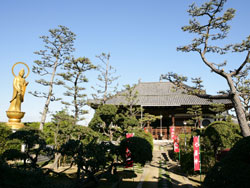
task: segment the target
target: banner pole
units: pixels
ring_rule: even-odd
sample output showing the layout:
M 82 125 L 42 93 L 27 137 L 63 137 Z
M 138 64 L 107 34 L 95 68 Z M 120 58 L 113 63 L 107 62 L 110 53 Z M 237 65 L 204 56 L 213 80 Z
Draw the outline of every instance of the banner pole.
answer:
M 201 181 L 201 149 L 200 144 L 201 146 L 200 139 L 200 135 L 199 137 L 199 150 L 200 164 L 200 183 Z
M 181 165 L 180 162 L 180 151 L 181 151 L 179 147 L 179 165 Z

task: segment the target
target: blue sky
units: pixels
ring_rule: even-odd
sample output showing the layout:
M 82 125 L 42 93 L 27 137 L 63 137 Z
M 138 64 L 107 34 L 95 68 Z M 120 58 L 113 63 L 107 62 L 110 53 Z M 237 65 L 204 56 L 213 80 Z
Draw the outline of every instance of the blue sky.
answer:
M 190 77 L 202 77 L 206 89 L 208 93 L 215 94 L 217 90 L 227 89 L 226 83 L 223 79 L 211 72 L 201 61 L 198 54 L 177 52 L 176 47 L 187 44 L 191 41 L 192 35 L 182 32 L 181 27 L 188 24 L 189 17 L 186 11 L 193 0 L 178 0 L 174 1 L 166 0 L 74 0 L 70 1 L 62 0 L 10 0 L 6 1 L 0 1 L 0 35 L 1 39 L 0 48 L 0 66 L 1 84 L 0 121 L 8 121 L 5 112 L 8 108 L 12 93 L 12 85 L 13 77 L 11 73 L 11 68 L 14 63 L 20 61 L 26 62 L 31 68 L 34 60 L 40 58 L 32 52 L 43 49 L 43 44 L 39 36 L 48 34 L 49 29 L 62 25 L 66 26 L 77 35 L 75 43 L 74 57 L 86 56 L 95 64 L 99 63 L 95 56 L 105 52 L 111 52 L 111 63 L 117 70 L 117 74 L 120 75 L 119 82 L 120 89 L 123 85 L 137 83 L 140 78 L 144 82 L 158 82 L 161 74 L 169 72 L 175 72 Z M 229 0 L 226 5 L 226 8 L 236 8 L 236 16 L 231 23 L 232 28 L 228 38 L 224 43 L 234 43 L 239 42 L 247 37 L 250 33 L 250 26 L 249 22 L 250 14 L 249 10 L 250 4 L 250 0 Z M 22 106 L 22 111 L 27 113 L 22 121 L 40 121 L 40 113 L 43 109 L 45 100 L 36 98 L 27 93 L 25 97 L 25 101 Z M 229 68 L 237 67 L 244 58 L 244 54 L 233 54 L 224 57 L 216 56 L 211 57 L 211 60 L 222 62 L 227 59 L 229 64 Z M 97 72 L 86 73 L 89 81 L 86 92 L 90 95 L 93 91 L 89 90 L 90 86 L 96 84 Z M 33 81 L 38 78 L 32 73 L 27 79 L 30 83 L 27 90 L 32 91 L 42 88 Z M 63 106 L 59 103 L 53 102 L 50 106 L 51 112 L 60 110 Z M 55 92 L 59 97 L 62 93 L 63 89 L 56 88 Z M 196 1 L 197 2 L 205 2 L 204 0 Z

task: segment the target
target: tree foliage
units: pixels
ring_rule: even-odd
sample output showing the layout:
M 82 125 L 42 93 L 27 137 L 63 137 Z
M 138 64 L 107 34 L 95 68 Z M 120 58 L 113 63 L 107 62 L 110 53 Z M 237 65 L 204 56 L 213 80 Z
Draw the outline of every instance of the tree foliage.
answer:
M 107 170 L 108 166 L 114 161 L 115 151 L 116 149 L 114 145 L 110 143 L 108 144 L 104 142 L 98 143 L 96 138 L 95 137 L 92 141 L 87 144 L 85 144 L 79 140 L 74 140 L 70 139 L 67 143 L 63 144 L 60 150 L 63 156 L 64 155 L 70 156 L 73 157 L 74 162 L 77 166 L 78 170 L 77 171 L 77 179 L 81 178 L 80 174 L 82 170 L 84 173 L 83 179 L 85 175 L 89 178 L 93 178 L 95 174 L 101 170 Z
M 95 131 L 102 133 L 105 136 L 110 137 L 108 138 L 112 141 L 114 138 L 117 139 L 121 136 L 122 132 L 121 128 L 122 127 L 118 126 L 117 122 L 120 121 L 120 115 L 118 112 L 118 107 L 114 105 L 102 104 L 104 105 L 101 105 L 97 108 L 93 118 L 92 119 L 89 124 L 89 127 Z
M 246 118 L 240 98 L 240 94 L 237 90 L 233 79 L 241 73 L 249 61 L 250 53 L 250 37 L 249 35 L 245 41 L 244 39 L 241 43 L 235 44 L 230 44 L 223 47 L 217 46 L 215 45 L 218 44 L 217 40 L 221 40 L 226 38 L 228 33 L 230 29 L 230 25 L 227 23 L 234 18 L 235 14 L 235 9 L 230 8 L 223 12 L 223 8 L 227 0 L 211 0 L 199 6 L 193 3 L 189 8 L 188 13 L 193 18 L 189 20 L 189 25 L 182 27 L 182 30 L 196 35 L 197 37 L 192 40 L 191 44 L 183 46 L 177 48 L 177 50 L 184 52 L 197 52 L 200 56 L 204 64 L 209 67 L 211 71 L 225 78 L 227 82 L 230 89 L 230 92 L 221 96 L 213 96 L 205 95 L 202 97 L 211 98 L 226 98 L 231 100 L 234 106 L 235 110 L 241 130 L 244 136 L 250 136 L 250 130 L 247 124 Z M 207 59 L 207 54 L 212 53 L 223 55 L 228 52 L 245 52 L 246 54 L 245 58 L 236 69 L 227 71 L 223 68 L 227 63 L 226 61 L 222 63 L 216 63 L 212 62 Z
M 212 123 L 207 127 L 202 129 L 197 129 L 190 135 L 185 135 L 183 134 L 179 135 L 180 140 L 179 142 L 181 153 L 181 169 L 186 173 L 190 174 L 194 174 L 193 165 L 193 136 L 200 136 L 200 143 L 201 161 L 202 169 L 203 173 L 207 173 L 215 164 L 217 161 L 217 156 L 225 149 L 232 148 L 236 142 L 243 138 L 240 129 L 237 124 L 230 122 L 220 121 L 216 121 Z M 185 136 L 187 141 L 185 146 L 184 141 L 185 143 Z M 178 156 L 173 155 L 177 160 Z
M 147 140 L 150 144 L 153 149 L 153 137 L 151 133 L 146 133 L 142 128 L 136 127 L 129 127 L 127 131 L 129 133 L 134 133 L 135 138 L 136 137 L 139 137 Z
M 130 116 L 134 116 L 135 118 L 137 114 L 140 113 L 141 109 L 142 108 L 138 107 L 138 103 L 139 101 L 138 97 L 139 93 L 136 89 L 136 85 L 131 86 L 128 84 L 126 85 L 124 85 L 125 90 L 123 94 L 123 95 L 125 98 L 125 104 L 122 105 L 127 109 L 129 117 Z
M 48 140 L 50 137 L 50 140 L 55 147 L 55 148 L 59 149 L 59 148 L 62 144 L 68 142 L 66 141 L 72 138 L 77 138 L 78 136 L 77 134 L 79 133 L 78 128 L 79 127 L 74 124 L 74 117 L 68 114 L 66 110 L 61 110 L 63 111 L 59 111 L 52 115 L 52 122 L 46 125 L 46 131 L 44 131 L 44 132 Z
M 200 125 L 198 124 L 201 122 L 202 118 L 202 109 L 200 105 L 194 105 L 190 108 L 187 108 L 187 115 L 188 113 L 191 117 L 191 119 L 187 121 L 188 124 L 193 125 L 196 127 L 194 128 L 199 128 Z
M 74 58 L 69 62 L 64 64 L 64 68 L 66 71 L 66 73 L 61 73 L 59 74 L 63 79 L 69 83 L 69 85 L 64 84 L 64 86 L 67 90 L 64 94 L 64 95 L 72 98 L 72 102 L 67 102 L 64 100 L 61 102 L 66 105 L 67 108 L 73 106 L 73 110 L 75 121 L 76 122 L 85 119 L 81 116 L 87 113 L 87 111 L 82 109 L 86 104 L 86 94 L 82 93 L 85 89 L 83 86 L 84 83 L 88 82 L 88 80 L 84 74 L 85 74 L 85 72 L 96 68 L 90 61 L 89 59 L 84 57 L 79 57 L 81 58 L 74 59 Z
M 145 165 L 146 162 L 150 162 L 152 159 L 152 145 L 145 139 L 138 137 L 131 137 L 121 141 L 120 148 L 120 152 L 122 157 L 125 162 L 126 158 L 126 150 L 129 149 L 131 153 L 131 159 L 135 162 L 137 162 L 143 165 Z
M 156 116 L 148 113 L 144 113 L 142 118 L 139 119 L 139 121 L 142 126 L 143 127 L 144 127 L 148 124 L 155 122 L 157 119 L 161 119 L 163 117 L 159 116 Z
M 46 142 L 45 141 L 40 134 L 38 130 L 26 129 L 21 129 L 9 135 L 8 139 L 12 140 L 16 139 L 20 141 L 21 143 L 25 145 L 25 151 L 20 151 L 20 147 L 19 149 L 10 149 L 6 150 L 3 154 L 3 158 L 6 160 L 24 160 L 24 167 L 28 166 L 29 165 L 26 163 L 26 159 L 30 161 L 30 165 L 29 166 L 33 168 L 37 168 L 41 167 L 37 164 L 38 160 L 38 156 L 42 153 L 43 153 L 43 155 L 51 157 L 53 154 L 52 150 L 46 146 Z M 44 164 L 41 165 L 43 166 L 48 163 L 47 162 Z
M 203 187 L 209 188 L 226 187 L 232 188 L 239 187 L 245 188 L 249 187 L 250 167 L 250 137 L 246 137 L 238 141 L 234 146 L 228 153 L 225 158 L 224 158 L 213 167 L 209 172 L 206 177 L 204 181 Z
M 212 123 L 205 129 L 204 133 L 204 137 L 207 137 L 209 140 L 214 151 L 214 155 L 216 155 L 218 151 L 219 150 L 223 149 L 230 148 L 239 140 L 242 138 L 239 127 L 238 128 L 237 124 L 221 121 L 217 121 Z
M 96 88 L 93 87 L 93 89 L 95 89 L 97 93 L 92 96 L 96 99 L 99 98 L 101 98 L 101 103 L 104 104 L 105 104 L 107 99 L 115 92 L 117 88 L 117 84 L 113 83 L 120 77 L 118 76 L 114 76 L 116 73 L 116 69 L 112 66 L 110 64 L 110 57 L 111 57 L 110 53 L 106 54 L 107 53 L 103 53 L 100 55 L 96 56 L 100 61 L 102 63 L 97 66 L 97 70 L 99 71 L 98 79 L 99 83 L 98 83 Z
M 213 115 L 213 118 L 217 121 L 222 121 L 225 117 L 225 115 L 221 114 L 226 111 L 225 106 L 224 104 L 215 103 L 211 103 L 213 104 L 210 104 L 209 110 L 215 113 L 215 115 Z
M 8 150 L 8 137 L 12 132 L 10 128 L 8 127 L 7 126 L 5 123 L 0 123 L 0 156 L 7 148 Z
M 43 85 L 41 86 L 49 87 L 49 90 L 46 92 L 40 92 L 38 91 L 30 92 L 33 96 L 46 98 L 45 106 L 44 107 L 40 124 L 40 130 L 43 130 L 43 126 L 44 126 L 49 107 L 51 101 L 57 100 L 54 95 L 53 90 L 54 85 L 62 85 L 63 82 L 55 78 L 58 68 L 67 63 L 71 60 L 71 54 L 74 50 L 73 46 L 75 38 L 75 34 L 68 29 L 67 27 L 59 25 L 59 27 L 54 29 L 49 29 L 49 35 L 39 37 L 43 40 L 44 44 L 44 50 L 37 51 L 34 53 L 40 56 L 41 60 L 34 61 L 35 64 L 32 69 L 33 73 L 37 74 L 40 76 L 45 77 L 39 80 L 36 80 L 36 83 Z

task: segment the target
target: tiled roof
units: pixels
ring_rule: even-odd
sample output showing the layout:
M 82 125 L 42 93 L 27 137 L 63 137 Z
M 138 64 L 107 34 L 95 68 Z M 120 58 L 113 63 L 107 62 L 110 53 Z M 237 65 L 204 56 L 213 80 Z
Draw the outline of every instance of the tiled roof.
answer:
M 192 105 L 208 105 L 212 103 L 216 103 L 231 104 L 231 101 L 226 99 L 222 99 L 210 100 L 198 97 L 199 96 L 185 94 L 184 95 L 183 90 L 175 88 L 174 84 L 173 84 L 169 82 L 141 82 L 143 83 L 138 83 L 135 88 L 135 91 L 138 91 L 138 100 L 137 105 L 146 106 L 171 106 Z M 106 104 L 113 104 L 115 105 L 126 104 L 127 102 L 125 98 L 124 93 L 126 91 L 124 91 L 117 94 L 111 98 L 106 101 Z

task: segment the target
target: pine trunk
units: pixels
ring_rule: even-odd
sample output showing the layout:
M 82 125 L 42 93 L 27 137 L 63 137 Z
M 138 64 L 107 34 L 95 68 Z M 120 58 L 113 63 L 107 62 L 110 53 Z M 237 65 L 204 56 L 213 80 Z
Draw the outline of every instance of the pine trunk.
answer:
M 61 158 L 61 154 L 59 153 L 57 153 L 56 152 L 54 161 L 51 167 L 53 169 L 58 169 L 58 168 L 59 164 L 58 166 L 59 162 L 60 158 Z
M 40 124 L 39 130 L 43 131 L 44 123 L 45 125 L 46 117 L 48 112 L 48 108 L 50 103 L 53 89 L 53 84 L 56 71 L 58 63 L 58 61 L 56 60 L 53 71 L 51 78 L 49 91 L 46 102 L 44 108 L 42 115 L 41 121 Z
M 231 99 L 232 102 L 235 110 L 239 125 L 243 136 L 245 137 L 250 136 L 250 129 L 247 123 L 247 122 L 243 106 L 240 100 L 240 97 L 238 93 L 237 92 L 232 79 L 231 76 L 227 76 L 227 81 L 230 88 L 231 93 L 232 91 L 233 97 Z

